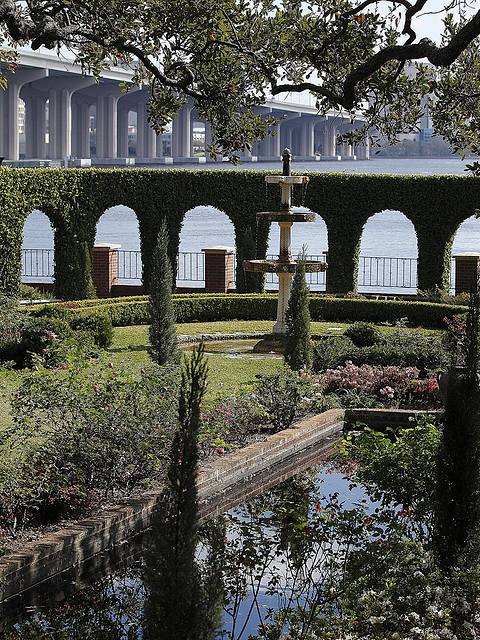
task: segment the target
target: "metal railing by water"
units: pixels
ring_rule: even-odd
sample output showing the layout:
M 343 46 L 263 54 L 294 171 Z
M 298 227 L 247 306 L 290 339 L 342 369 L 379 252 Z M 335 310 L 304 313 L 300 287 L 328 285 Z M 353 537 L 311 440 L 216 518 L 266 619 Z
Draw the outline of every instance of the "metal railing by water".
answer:
M 359 282 L 359 286 L 363 287 L 388 288 L 396 288 L 417 289 L 417 258 L 411 258 L 382 257 L 374 256 L 360 256 L 358 276 Z
M 177 257 L 177 281 L 198 282 L 204 282 L 205 278 L 205 267 L 204 254 L 199 252 L 180 252 Z M 126 251 L 120 250 L 118 253 L 118 276 L 119 280 L 142 280 L 142 260 L 140 251 Z
M 361 255 L 359 259 L 358 276 L 359 290 L 380 292 L 397 291 L 414 292 L 417 288 L 417 259 L 408 257 L 365 256 Z M 54 273 L 54 249 L 22 249 L 22 257 L 21 274 L 23 278 L 52 278 Z M 179 252 L 177 259 L 177 282 L 198 285 L 205 282 L 205 254 L 201 252 Z M 140 281 L 142 277 L 142 265 L 141 252 L 119 250 L 118 255 L 118 280 L 123 281 Z M 307 273 L 307 282 L 312 290 L 323 291 L 326 287 L 327 272 Z M 278 281 L 276 274 L 266 274 L 266 289 L 276 288 Z M 309 260 L 325 261 L 325 254 L 313 254 L 305 257 Z M 452 259 L 451 280 L 451 289 L 454 289 L 455 263 Z M 270 260 L 276 256 L 267 256 Z
M 142 260 L 140 251 L 126 251 L 122 250 L 117 252 L 118 254 L 118 278 L 121 280 L 142 280 Z
M 22 249 L 21 266 L 21 273 L 22 277 L 31 278 L 53 278 L 54 272 L 54 253 L 53 249 Z
M 178 254 L 177 261 L 177 281 L 186 282 L 205 282 L 205 254 L 196 252 L 182 252 Z

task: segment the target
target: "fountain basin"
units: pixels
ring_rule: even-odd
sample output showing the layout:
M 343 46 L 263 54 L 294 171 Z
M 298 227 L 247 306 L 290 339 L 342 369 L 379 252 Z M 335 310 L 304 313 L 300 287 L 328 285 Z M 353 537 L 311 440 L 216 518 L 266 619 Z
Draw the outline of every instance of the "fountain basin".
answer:
M 260 212 L 256 214 L 257 220 L 264 220 L 272 222 L 285 223 L 308 222 L 315 222 L 317 215 L 316 213 L 309 211 L 293 211 L 289 209 L 266 212 Z
M 292 260 L 288 262 L 284 262 L 277 260 L 244 260 L 243 265 L 244 269 L 249 272 L 266 273 L 295 273 L 298 261 Z M 316 261 L 307 261 L 304 262 L 305 266 L 305 271 L 308 273 L 322 272 L 326 271 L 328 266 L 326 262 Z

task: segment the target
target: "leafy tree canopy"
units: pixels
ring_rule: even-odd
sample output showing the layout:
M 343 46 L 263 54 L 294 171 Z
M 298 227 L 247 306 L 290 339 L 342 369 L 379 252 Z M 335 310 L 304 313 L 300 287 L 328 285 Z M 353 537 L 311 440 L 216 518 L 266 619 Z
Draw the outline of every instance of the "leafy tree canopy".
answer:
M 433 115 L 436 129 L 458 149 L 480 151 L 479 123 L 480 119 L 480 57 L 477 49 L 480 32 L 480 10 L 475 13 L 478 0 L 260 0 L 0 0 L 0 19 L 6 40 L 11 44 L 29 44 L 35 49 L 69 47 L 84 68 L 97 74 L 111 64 L 132 66 L 135 83 L 147 83 L 151 88 L 150 118 L 158 132 L 169 122 L 186 99 L 192 99 L 199 112 L 214 127 L 216 148 L 233 156 L 266 134 L 272 118 L 254 113 L 254 107 L 264 104 L 268 97 L 307 90 L 315 94 L 320 115 L 333 108 L 353 117 L 363 114 L 367 124 L 356 136 L 386 137 L 389 142 L 396 142 L 398 134 L 414 130 L 422 110 L 421 98 L 430 93 L 434 99 Z M 418 18 L 426 13 L 442 14 L 445 32 L 438 44 L 417 35 Z

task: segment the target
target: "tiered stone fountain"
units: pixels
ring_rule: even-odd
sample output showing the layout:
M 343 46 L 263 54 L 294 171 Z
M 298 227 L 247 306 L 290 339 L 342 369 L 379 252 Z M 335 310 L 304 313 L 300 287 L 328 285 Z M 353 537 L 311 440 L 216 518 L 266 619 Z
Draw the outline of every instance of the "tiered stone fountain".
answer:
M 293 211 L 292 206 L 292 190 L 294 185 L 307 185 L 309 180 L 308 176 L 291 176 L 291 153 L 289 149 L 285 149 L 283 156 L 283 175 L 266 176 L 265 180 L 267 184 L 279 184 L 281 191 L 281 207 L 279 211 L 261 212 L 257 214 L 257 219 L 278 223 L 280 228 L 280 247 L 278 260 L 247 260 L 243 262 L 244 269 L 251 272 L 270 273 L 277 273 L 279 281 L 279 288 L 277 312 L 277 319 L 273 329 L 272 338 L 261 341 L 253 350 L 258 351 L 265 351 L 281 349 L 286 331 L 286 313 L 290 295 L 292 281 L 296 268 L 297 262 L 291 255 L 291 233 L 293 224 L 297 222 L 314 222 L 317 214 L 310 211 Z M 326 262 L 305 260 L 305 269 L 307 273 L 326 271 L 327 267 Z

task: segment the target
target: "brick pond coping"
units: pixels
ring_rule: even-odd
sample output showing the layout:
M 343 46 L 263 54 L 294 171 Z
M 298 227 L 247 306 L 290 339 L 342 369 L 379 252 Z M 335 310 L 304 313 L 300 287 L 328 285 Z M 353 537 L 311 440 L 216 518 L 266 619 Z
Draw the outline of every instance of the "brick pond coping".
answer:
M 0 558 L 0 603 L 48 580 L 114 547 L 149 528 L 152 514 L 162 497 L 162 491 L 158 490 L 138 497 L 126 500 L 117 506 L 106 509 L 96 516 L 82 520 L 69 527 L 46 535 L 27 545 L 23 551 Z M 255 474 L 265 471 L 291 459 L 304 450 L 319 451 L 332 443 L 344 429 L 344 410 L 334 409 L 299 422 L 293 427 L 270 436 L 266 440 L 252 444 L 202 467 L 198 480 L 200 507 L 200 517 L 204 518 L 212 514 L 212 508 L 205 507 L 205 502 L 216 495 L 220 498 L 212 501 L 215 511 L 219 513 L 229 507 L 235 493 L 233 489 Z

